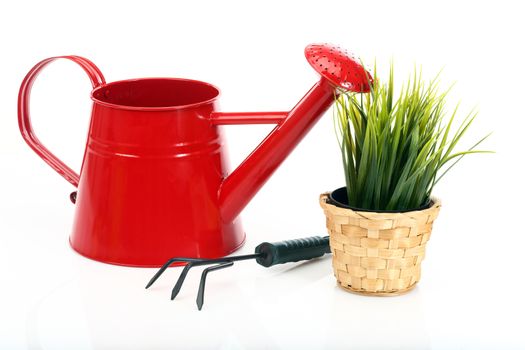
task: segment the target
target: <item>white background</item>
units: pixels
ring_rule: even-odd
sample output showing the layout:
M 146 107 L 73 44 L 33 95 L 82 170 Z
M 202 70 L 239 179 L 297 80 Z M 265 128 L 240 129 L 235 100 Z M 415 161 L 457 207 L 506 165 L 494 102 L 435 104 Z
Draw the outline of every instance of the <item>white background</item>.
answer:
M 382 1 L 238 1 L 147 1 L 19 1 L 0 4 L 0 349 L 256 349 L 429 348 L 442 349 L 523 348 L 524 281 L 523 174 L 523 85 L 525 57 L 523 53 L 523 12 L 518 1 L 438 1 L 428 2 Z M 148 292 L 143 287 L 155 270 L 111 266 L 80 258 L 67 244 L 74 208 L 67 198 L 73 188 L 46 165 L 23 142 L 16 125 L 16 100 L 20 81 L 37 61 L 54 55 L 77 54 L 95 61 L 109 81 L 144 76 L 173 76 L 205 80 L 222 88 L 221 106 L 224 111 L 287 110 L 293 106 L 318 78 L 302 56 L 305 44 L 322 41 L 337 43 L 359 55 L 372 66 L 375 58 L 382 73 L 394 58 L 399 83 L 418 64 L 428 79 L 444 66 L 442 80 L 444 88 L 456 81 L 449 107 L 461 99 L 464 113 L 475 106 L 481 111 L 464 146 L 490 131 L 495 132 L 483 147 L 498 153 L 467 157 L 437 187 L 435 192 L 444 205 L 428 247 L 421 283 L 409 295 L 393 298 L 372 298 L 349 294 L 337 288 L 328 257 L 312 262 L 266 269 L 247 261 L 210 276 L 204 309 L 199 313 L 194 305 L 199 272 L 191 273 L 177 301 L 169 301 L 170 290 L 180 269 L 172 269 Z M 343 175 L 329 111 L 242 213 L 248 240 L 239 253 L 250 253 L 259 242 L 325 234 L 324 217 L 318 205 L 318 194 L 343 186 Z M 34 85 L 32 107 L 34 128 L 42 141 L 75 170 L 80 165 L 91 106 L 89 80 L 75 64 L 64 61 L 49 66 Z M 238 164 L 272 127 L 268 126 L 237 126 L 226 128 L 232 164 Z

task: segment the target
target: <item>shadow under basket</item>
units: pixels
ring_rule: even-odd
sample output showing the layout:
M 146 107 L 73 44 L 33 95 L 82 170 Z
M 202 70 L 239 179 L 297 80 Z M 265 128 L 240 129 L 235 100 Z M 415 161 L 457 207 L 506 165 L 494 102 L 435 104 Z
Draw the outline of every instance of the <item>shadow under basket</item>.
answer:
M 335 205 L 328 192 L 320 195 L 320 204 L 326 216 L 326 223 L 330 238 L 334 274 L 339 285 L 348 291 L 366 295 L 383 296 L 399 295 L 411 290 L 420 279 L 421 273 L 421 263 L 424 257 L 426 244 L 430 237 L 433 223 L 439 213 L 441 203 L 439 199 L 431 198 L 430 204 L 424 209 L 402 212 L 381 212 L 363 211 Z

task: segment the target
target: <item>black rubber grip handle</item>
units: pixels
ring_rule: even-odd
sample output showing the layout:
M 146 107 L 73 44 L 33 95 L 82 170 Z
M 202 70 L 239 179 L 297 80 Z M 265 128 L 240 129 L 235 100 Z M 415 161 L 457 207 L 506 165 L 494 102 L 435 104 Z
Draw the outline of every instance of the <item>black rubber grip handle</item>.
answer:
M 303 238 L 271 243 L 267 242 L 262 243 L 255 248 L 255 253 L 263 253 L 263 256 L 257 258 L 256 262 L 265 267 L 269 267 L 277 264 L 281 264 L 291 262 L 295 262 L 320 257 L 327 253 L 330 253 L 329 240 L 329 236 L 323 237 L 316 236 L 314 237 Z

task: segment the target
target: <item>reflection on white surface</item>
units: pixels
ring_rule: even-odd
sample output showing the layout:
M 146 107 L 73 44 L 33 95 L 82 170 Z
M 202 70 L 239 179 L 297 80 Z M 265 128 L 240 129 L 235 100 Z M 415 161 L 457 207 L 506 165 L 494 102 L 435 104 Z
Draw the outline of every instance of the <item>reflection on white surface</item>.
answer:
M 27 340 L 29 349 L 149 349 L 187 348 L 204 349 L 208 348 L 227 349 L 312 349 L 365 348 L 372 342 L 379 347 L 391 347 L 394 342 L 404 349 L 424 349 L 430 346 L 418 288 L 406 295 L 394 298 L 378 298 L 353 295 L 337 287 L 332 275 L 329 257 L 290 266 L 277 266 L 272 269 L 265 269 L 249 262 L 210 276 L 204 308 L 200 313 L 196 308 L 195 299 L 200 270 L 191 271 L 177 299 L 171 302 L 168 296 L 181 268 L 170 269 L 150 290 L 144 290 L 144 284 L 154 270 L 129 268 L 107 265 L 87 260 L 75 254 L 70 254 L 74 278 L 50 291 L 27 313 Z
M 425 318 L 425 314 L 421 299 L 420 291 L 417 286 L 410 293 L 395 297 L 364 297 L 356 295 L 350 295 L 338 287 L 334 287 L 328 318 L 331 322 L 328 328 L 327 339 L 338 339 L 340 348 L 351 348 L 364 349 L 369 347 L 372 342 L 375 348 L 404 349 L 431 349 Z
M 205 307 L 200 313 L 196 308 L 195 300 L 199 271 L 192 271 L 176 301 L 169 301 L 169 294 L 180 269 L 170 269 L 160 281 L 149 290 L 145 290 L 144 286 L 154 270 L 127 268 L 97 263 L 71 254 L 74 278 L 71 282 L 60 285 L 49 293 L 29 312 L 27 323 L 29 347 L 37 349 L 56 349 L 58 343 L 60 348 L 77 348 L 73 344 L 83 344 L 84 349 L 143 349 L 186 348 L 188 344 L 192 348 L 246 349 L 256 343 L 269 348 L 275 348 L 270 337 L 250 314 L 244 314 L 252 307 L 247 303 L 243 305 L 242 291 L 237 288 L 231 279 L 221 282 L 215 279 L 223 279 L 225 275 L 217 274 L 210 279 Z M 257 309 L 252 309 L 250 313 L 256 313 Z M 236 318 L 229 320 L 237 312 Z
M 77 284 L 73 281 L 62 284 L 42 297 L 37 303 L 28 310 L 26 319 L 27 345 L 29 349 L 41 350 L 52 349 L 66 349 L 87 350 L 92 349 L 91 342 L 92 337 L 89 332 L 89 328 L 84 316 L 84 308 L 77 301 L 80 291 Z M 60 342 L 56 341 L 60 338 Z

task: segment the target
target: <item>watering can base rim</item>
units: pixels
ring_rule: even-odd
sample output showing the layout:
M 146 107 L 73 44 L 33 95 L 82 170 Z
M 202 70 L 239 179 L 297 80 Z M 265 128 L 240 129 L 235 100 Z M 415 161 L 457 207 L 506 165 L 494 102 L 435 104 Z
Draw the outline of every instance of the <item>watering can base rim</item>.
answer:
M 158 268 L 164 265 L 167 259 L 161 259 L 160 258 L 161 262 L 153 264 L 142 264 L 126 263 L 115 261 L 99 259 L 95 257 L 82 252 L 75 248 L 71 241 L 71 236 L 68 240 L 70 246 L 73 251 L 83 257 L 93 261 L 105 264 L 125 267 L 140 268 Z M 233 253 L 243 247 L 246 241 L 246 232 L 242 231 L 243 236 L 241 241 L 238 245 L 227 251 L 223 255 L 219 256 L 210 256 L 204 257 L 212 259 L 224 257 Z M 175 263 L 169 267 L 174 267 L 186 264 L 184 263 Z M 201 257 L 194 257 L 189 258 L 202 258 Z

